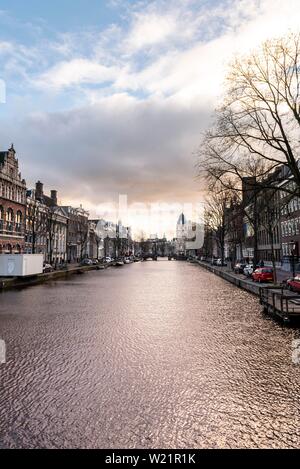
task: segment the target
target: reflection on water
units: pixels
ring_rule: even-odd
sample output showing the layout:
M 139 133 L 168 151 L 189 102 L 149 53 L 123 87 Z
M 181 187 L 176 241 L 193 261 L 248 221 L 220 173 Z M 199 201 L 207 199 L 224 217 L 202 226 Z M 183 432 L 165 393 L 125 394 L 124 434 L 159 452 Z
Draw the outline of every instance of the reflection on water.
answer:
M 291 341 L 300 336 L 297 330 L 287 329 L 262 315 L 257 299 L 196 266 L 179 262 L 148 262 L 87 274 L 73 279 L 0 294 L 0 337 L 7 343 L 7 364 L 0 366 L 0 447 L 55 448 L 78 447 L 82 448 L 229 447 L 300 447 L 299 408 L 300 368 L 291 362 Z

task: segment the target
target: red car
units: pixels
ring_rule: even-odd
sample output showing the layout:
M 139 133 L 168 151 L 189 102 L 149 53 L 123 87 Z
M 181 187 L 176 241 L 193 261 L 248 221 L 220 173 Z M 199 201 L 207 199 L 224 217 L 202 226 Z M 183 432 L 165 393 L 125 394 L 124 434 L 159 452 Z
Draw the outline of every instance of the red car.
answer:
M 273 282 L 274 279 L 273 274 L 273 269 L 268 267 L 260 267 L 262 268 L 257 268 L 253 273 L 252 275 L 253 281 L 256 281 L 260 283 L 263 282 Z
M 287 286 L 289 290 L 300 293 L 300 276 L 296 276 L 295 278 L 288 279 L 287 282 Z

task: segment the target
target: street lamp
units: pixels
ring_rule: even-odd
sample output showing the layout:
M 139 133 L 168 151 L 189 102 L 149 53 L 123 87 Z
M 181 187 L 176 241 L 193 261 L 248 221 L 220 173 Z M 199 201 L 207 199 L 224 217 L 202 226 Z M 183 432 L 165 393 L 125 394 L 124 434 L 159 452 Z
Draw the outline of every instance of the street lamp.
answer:
M 291 240 L 291 246 L 292 262 L 292 267 L 293 277 L 295 277 L 295 255 L 297 255 L 297 242 L 296 242 L 293 240 Z
M 119 238 L 120 240 L 119 221 L 116 225 L 116 237 L 115 254 L 115 258 L 118 259 L 119 255 Z

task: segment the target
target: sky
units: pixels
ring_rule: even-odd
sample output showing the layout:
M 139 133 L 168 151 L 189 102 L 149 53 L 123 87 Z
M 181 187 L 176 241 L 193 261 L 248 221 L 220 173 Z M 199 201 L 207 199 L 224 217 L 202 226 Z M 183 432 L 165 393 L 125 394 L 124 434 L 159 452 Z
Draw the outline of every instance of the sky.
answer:
M 145 212 L 139 217 L 135 214 L 130 221 L 135 227 L 146 231 L 171 233 L 183 204 L 197 204 L 203 200 L 203 189 L 196 175 L 196 152 L 201 140 L 201 132 L 210 125 L 214 109 L 222 97 L 222 87 L 228 64 L 235 54 L 245 54 L 266 39 L 299 28 L 300 0 L 145 0 L 137 1 L 115 0 L 0 0 L 0 101 L 4 101 L 4 83 L 6 90 L 6 100 L 0 104 L 0 150 L 6 150 L 13 141 L 19 158 L 21 170 L 29 188 L 38 180 L 44 182 L 45 190 L 58 189 L 60 203 L 86 207 L 93 216 L 110 218 L 121 194 L 127 195 L 129 205 L 140 204 Z M 146 212 L 152 204 L 163 207 L 160 215 L 150 225 L 145 222 Z

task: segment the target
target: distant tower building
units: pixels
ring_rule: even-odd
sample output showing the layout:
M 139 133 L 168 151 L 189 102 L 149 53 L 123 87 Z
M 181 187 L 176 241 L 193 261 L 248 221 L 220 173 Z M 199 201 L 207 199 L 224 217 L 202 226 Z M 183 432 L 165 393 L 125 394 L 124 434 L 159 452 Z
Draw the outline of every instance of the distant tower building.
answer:
M 196 251 L 202 248 L 204 237 L 204 230 L 202 225 L 198 223 L 187 220 L 184 214 L 185 213 L 181 213 L 178 219 L 176 227 L 176 249 L 177 253 L 182 254 L 196 254 Z

